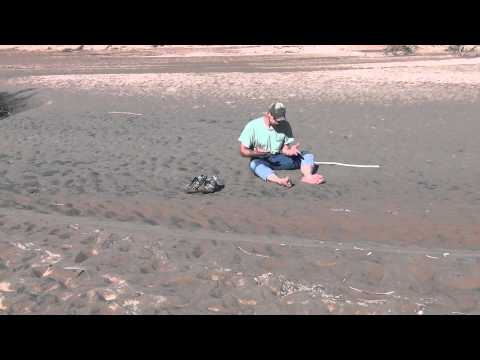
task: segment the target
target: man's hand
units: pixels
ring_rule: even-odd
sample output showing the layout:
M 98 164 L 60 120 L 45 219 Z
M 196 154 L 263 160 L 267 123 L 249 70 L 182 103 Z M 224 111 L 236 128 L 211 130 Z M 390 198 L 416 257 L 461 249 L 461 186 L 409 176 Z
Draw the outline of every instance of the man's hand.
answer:
M 302 153 L 301 152 L 299 149 L 300 143 L 296 143 L 298 144 L 293 145 L 290 147 L 289 147 L 286 145 L 283 150 L 283 153 L 288 156 L 294 156 Z
M 264 157 L 270 155 L 270 152 L 265 149 L 260 147 L 256 147 L 254 150 L 254 155 L 252 156 L 259 157 Z

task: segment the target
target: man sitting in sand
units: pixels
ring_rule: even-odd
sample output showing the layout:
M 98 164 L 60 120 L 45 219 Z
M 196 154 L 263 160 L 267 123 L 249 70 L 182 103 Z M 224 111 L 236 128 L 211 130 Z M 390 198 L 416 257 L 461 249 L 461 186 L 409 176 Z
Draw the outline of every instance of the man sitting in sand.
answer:
M 287 170 L 300 169 L 303 175 L 302 182 L 309 184 L 320 184 L 325 181 L 323 176 L 319 174 L 313 174 L 314 162 L 314 158 L 313 154 L 299 150 L 300 143 L 292 145 L 295 141 L 291 128 L 285 117 L 286 113 L 286 108 L 282 103 L 276 102 L 271 105 L 268 111 L 262 117 L 252 120 L 246 125 L 239 138 L 240 144 L 240 154 L 244 157 L 248 157 L 252 159 L 250 162 L 250 169 L 259 177 L 265 181 L 275 183 L 289 188 L 293 185 L 289 177 L 280 177 L 275 174 L 273 170 Z

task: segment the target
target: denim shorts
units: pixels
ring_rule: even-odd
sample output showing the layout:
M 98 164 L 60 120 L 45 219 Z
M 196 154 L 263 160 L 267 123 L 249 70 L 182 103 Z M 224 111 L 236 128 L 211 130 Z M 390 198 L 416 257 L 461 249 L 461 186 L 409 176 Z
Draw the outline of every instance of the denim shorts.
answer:
M 267 181 L 267 177 L 273 174 L 273 170 L 291 170 L 300 169 L 301 166 L 308 165 L 313 166 L 314 162 L 314 158 L 313 154 L 306 152 L 302 152 L 303 159 L 300 155 L 293 156 L 289 156 L 282 154 L 269 155 L 268 157 L 260 158 L 253 158 L 250 162 L 250 168 L 254 173 L 265 181 Z

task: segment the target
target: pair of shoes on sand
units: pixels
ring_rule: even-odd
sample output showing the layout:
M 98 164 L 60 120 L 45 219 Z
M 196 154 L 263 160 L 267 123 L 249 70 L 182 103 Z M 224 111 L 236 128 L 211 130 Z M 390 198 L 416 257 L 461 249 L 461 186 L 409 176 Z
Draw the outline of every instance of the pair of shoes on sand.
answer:
M 224 186 L 223 182 L 219 180 L 216 176 L 208 177 L 204 175 L 200 175 L 193 178 L 190 184 L 185 187 L 186 193 L 201 193 L 206 194 L 215 192 L 221 190 Z

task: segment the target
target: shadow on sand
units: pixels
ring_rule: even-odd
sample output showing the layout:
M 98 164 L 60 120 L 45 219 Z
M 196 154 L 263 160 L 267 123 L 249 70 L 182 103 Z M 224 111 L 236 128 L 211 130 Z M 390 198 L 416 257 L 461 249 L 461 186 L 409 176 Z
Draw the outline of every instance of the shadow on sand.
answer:
M 0 120 L 12 115 L 36 107 L 31 103 L 29 102 L 30 98 L 37 94 L 37 89 L 33 88 L 26 89 L 11 93 L 7 92 L 0 92 Z

